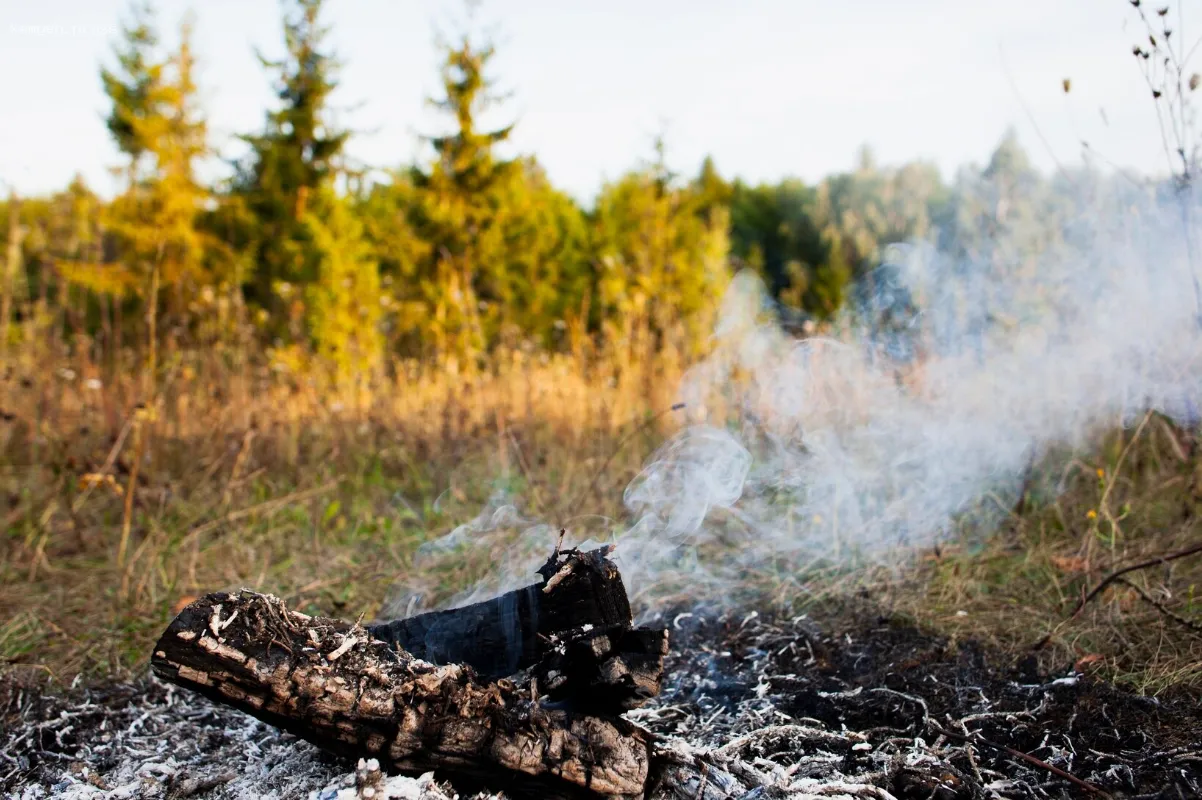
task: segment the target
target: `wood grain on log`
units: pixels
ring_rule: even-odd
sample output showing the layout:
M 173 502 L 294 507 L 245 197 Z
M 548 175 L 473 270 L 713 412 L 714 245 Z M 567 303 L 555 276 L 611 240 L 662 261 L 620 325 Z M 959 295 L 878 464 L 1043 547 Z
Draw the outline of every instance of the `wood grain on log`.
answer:
M 648 778 L 651 747 L 648 735 L 628 721 L 581 715 L 539 706 L 528 688 L 503 680 L 486 684 L 458 664 L 434 666 L 371 636 L 364 628 L 339 620 L 307 616 L 290 610 L 275 597 L 246 592 L 209 594 L 183 610 L 157 642 L 151 664 L 159 677 L 195 690 L 332 751 L 351 756 L 372 756 L 400 771 L 439 770 L 542 796 L 570 796 L 584 792 L 615 798 L 642 798 Z

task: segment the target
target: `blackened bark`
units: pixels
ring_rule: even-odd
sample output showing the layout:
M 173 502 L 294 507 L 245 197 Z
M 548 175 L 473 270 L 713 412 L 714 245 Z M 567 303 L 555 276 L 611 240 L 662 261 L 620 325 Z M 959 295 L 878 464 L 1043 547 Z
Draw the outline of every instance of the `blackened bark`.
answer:
M 366 626 L 372 637 L 398 645 L 413 656 L 437 665 L 457 663 L 471 666 L 481 678 L 503 678 L 536 665 L 545 655 L 553 637 L 588 626 L 597 629 L 631 626 L 631 610 L 619 570 L 606 556 L 607 548 L 586 552 L 574 550 L 556 552 L 539 571 L 542 581 L 489 600 L 449 610 L 421 614 L 403 619 L 371 623 Z
M 433 666 L 370 636 L 366 630 L 343 621 L 303 615 L 290 610 L 277 598 L 244 591 L 238 594 L 212 593 L 191 604 L 172 622 L 155 647 L 151 664 L 157 676 L 237 708 L 333 752 L 354 757 L 375 757 L 395 770 L 417 772 L 431 769 L 542 797 L 599 796 L 634 799 L 642 796 L 649 773 L 650 738 L 637 727 L 621 719 L 605 719 L 540 706 L 528 687 L 504 680 L 485 684 L 460 665 Z
M 605 715 L 638 707 L 660 693 L 668 647 L 667 630 L 613 626 L 609 628 L 578 630 L 556 636 L 540 662 L 532 671 L 540 691 L 547 693 L 551 700 L 561 700 L 581 712 Z
M 705 752 L 659 742 L 648 732 L 627 720 L 552 708 L 532 698 L 553 667 L 587 671 L 587 664 L 606 664 L 610 658 L 584 659 L 577 650 L 589 643 L 596 653 L 619 653 L 632 674 L 646 673 L 646 663 L 662 665 L 665 632 L 620 629 L 591 636 L 586 630 L 553 658 L 532 671 L 528 682 L 482 682 L 460 665 L 434 666 L 372 636 L 366 629 L 340 620 L 309 616 L 289 610 L 279 598 L 244 591 L 206 595 L 183 610 L 158 640 L 150 664 L 159 677 L 233 707 L 343 756 L 376 758 L 390 770 L 414 773 L 434 770 L 445 778 L 467 780 L 518 796 L 545 798 L 603 797 L 630 800 L 651 796 L 668 800 L 733 800 L 762 785 L 717 751 Z M 613 635 L 608 651 L 597 639 Z

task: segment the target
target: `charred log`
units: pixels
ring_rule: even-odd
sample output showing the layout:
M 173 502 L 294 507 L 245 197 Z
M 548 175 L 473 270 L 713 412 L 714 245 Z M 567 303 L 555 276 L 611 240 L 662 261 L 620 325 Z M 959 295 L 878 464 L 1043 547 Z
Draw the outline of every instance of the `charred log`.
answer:
M 638 707 L 660 693 L 668 647 L 668 632 L 662 629 L 613 627 L 596 629 L 586 627 L 553 636 L 545 655 L 532 671 L 540 691 L 546 692 L 552 701 L 562 701 L 583 712 L 603 715 Z
M 650 747 L 648 736 L 630 723 L 541 707 L 528 688 L 505 680 L 487 684 L 459 665 L 434 666 L 371 637 L 365 629 L 339 620 L 307 616 L 288 609 L 278 598 L 246 592 L 210 594 L 185 608 L 156 643 L 151 665 L 159 677 L 199 692 L 341 755 L 374 757 L 398 771 L 417 772 L 433 770 L 545 796 L 571 796 L 583 793 L 622 798 L 642 797 L 648 776 Z
M 540 569 L 541 581 L 490 600 L 448 610 L 426 613 L 403 619 L 370 623 L 366 627 L 373 637 L 397 645 L 415 657 L 437 665 L 456 664 L 470 665 L 480 677 L 493 679 L 509 676 L 538 664 L 546 655 L 554 637 L 580 629 L 630 628 L 632 620 L 631 609 L 619 570 L 606 556 L 607 548 L 591 551 L 557 550 Z
M 313 617 L 289 610 L 279 598 L 244 591 L 206 595 L 184 609 L 158 640 L 150 663 L 157 676 L 247 713 L 336 754 L 377 759 L 391 770 L 412 773 L 430 771 L 527 796 L 641 798 L 654 789 L 656 797 L 716 799 L 741 796 L 755 784 L 709 756 L 661 746 L 648 731 L 624 719 L 592 716 L 542 705 L 536 697 L 538 680 L 484 682 L 459 664 L 436 666 L 375 638 L 365 629 L 341 620 Z M 662 665 L 663 632 L 618 629 L 607 653 L 619 653 L 637 675 L 636 653 Z M 583 636 L 561 652 L 563 669 L 578 669 L 567 660 L 580 657 L 576 649 L 590 643 L 596 653 L 604 650 L 597 636 Z

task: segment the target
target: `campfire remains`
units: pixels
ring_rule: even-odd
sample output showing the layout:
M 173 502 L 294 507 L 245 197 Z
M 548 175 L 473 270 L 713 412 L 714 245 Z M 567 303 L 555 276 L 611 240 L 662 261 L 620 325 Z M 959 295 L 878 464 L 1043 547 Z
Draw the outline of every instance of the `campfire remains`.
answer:
M 538 572 L 543 581 L 480 603 L 366 626 L 371 637 L 397 645 L 414 657 L 435 664 L 463 664 L 471 666 L 478 677 L 491 681 L 531 669 L 538 689 L 553 701 L 566 700 L 577 710 L 588 710 L 604 715 L 634 708 L 659 693 L 668 641 L 665 629 L 631 629 L 631 610 L 620 574 L 604 548 L 589 552 L 557 551 Z
M 952 641 L 923 632 L 871 605 L 847 601 L 838 619 L 819 620 L 762 604 L 717 615 L 694 608 L 664 609 L 655 621 L 673 634 L 660 694 L 627 714 L 648 744 L 647 800 L 685 797 L 796 800 L 955 800 L 1110 797 L 1119 800 L 1202 797 L 1202 701 L 1185 686 L 1145 698 L 1064 664 L 1047 672 L 973 641 Z M 517 800 L 516 784 L 501 785 L 513 772 L 487 764 L 489 791 L 477 794 L 458 764 L 417 778 L 381 773 L 396 770 L 386 756 L 349 761 L 241 712 L 230 701 L 211 703 L 198 693 L 145 676 L 128 683 L 83 684 L 63 692 L 6 681 L 0 675 L 0 795 L 28 800 L 144 797 L 153 800 L 404 798 L 411 800 Z M 218 632 L 235 647 L 243 613 Z M 531 713 L 527 681 L 517 679 L 517 700 Z M 526 777 L 527 795 L 556 795 Z M 322 659 L 341 643 L 334 635 L 317 650 Z M 359 642 L 332 663 L 358 657 L 364 646 Z M 204 631 L 213 612 L 209 603 L 201 615 Z M 232 606 L 224 606 L 218 625 L 232 617 Z M 299 620 L 320 633 L 324 622 Z M 295 647 L 314 646 L 305 633 Z
M 367 627 L 292 611 L 276 598 L 251 592 L 209 594 L 183 610 L 157 642 L 151 664 L 160 677 L 241 710 L 339 755 L 375 758 L 402 772 L 434 770 L 538 796 L 644 797 L 653 781 L 661 794 L 717 798 L 747 787 L 719 767 L 658 746 L 650 733 L 617 715 L 658 694 L 668 647 L 667 630 L 633 628 L 629 603 L 617 569 L 604 550 L 556 552 L 540 571 L 542 581 L 487 602 Z

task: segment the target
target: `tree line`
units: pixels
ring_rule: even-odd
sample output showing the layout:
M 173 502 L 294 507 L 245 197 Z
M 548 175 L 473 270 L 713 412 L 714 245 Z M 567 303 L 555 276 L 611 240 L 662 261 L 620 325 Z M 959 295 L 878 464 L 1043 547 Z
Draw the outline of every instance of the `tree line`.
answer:
M 998 227 L 1043 219 L 1056 204 L 1057 185 L 1037 175 L 1011 133 L 1005 137 L 985 168 L 965 168 L 947 185 L 934 165 L 919 162 L 883 169 L 865 149 L 856 168 L 810 185 L 796 178 L 756 185 L 723 177 L 711 158 L 692 176 L 677 175 L 666 166 L 662 141 L 644 161 L 604 186 L 588 208 L 557 188 L 534 156 L 503 158 L 499 153 L 514 127 L 482 128 L 481 112 L 498 102 L 490 69 L 495 48 L 468 30 L 441 47 L 441 94 L 430 101 L 447 119 L 446 133 L 428 136 L 428 157 L 375 175 L 351 163 L 345 152 L 354 132 L 337 127 L 331 110 L 341 62 L 328 46 L 321 0 L 283 0 L 283 58 L 260 59 L 276 96 L 259 130 L 241 136 L 247 151 L 218 182 L 200 180 L 197 166 L 214 154 L 196 81 L 191 25 L 184 21 L 175 47 L 165 49 L 150 5 L 134 6 L 100 78 L 110 105 L 106 127 L 121 153 L 121 191 L 110 201 L 101 200 L 79 177 L 60 193 L 6 203 L 8 265 L 1 322 L 6 346 L 21 337 L 67 334 L 66 341 L 103 341 L 110 349 L 148 336 L 203 343 L 256 341 L 283 363 L 320 363 L 347 380 L 383 369 L 390 357 L 477 359 L 500 347 L 554 350 L 598 345 L 647 352 L 670 344 L 689 356 L 704 346 L 718 297 L 734 268 L 759 271 L 783 318 L 806 327 L 831 319 L 874 274 L 889 243 L 942 236 L 962 249 L 997 240 Z M 998 253 L 996 258 L 1016 265 L 1022 254 Z

